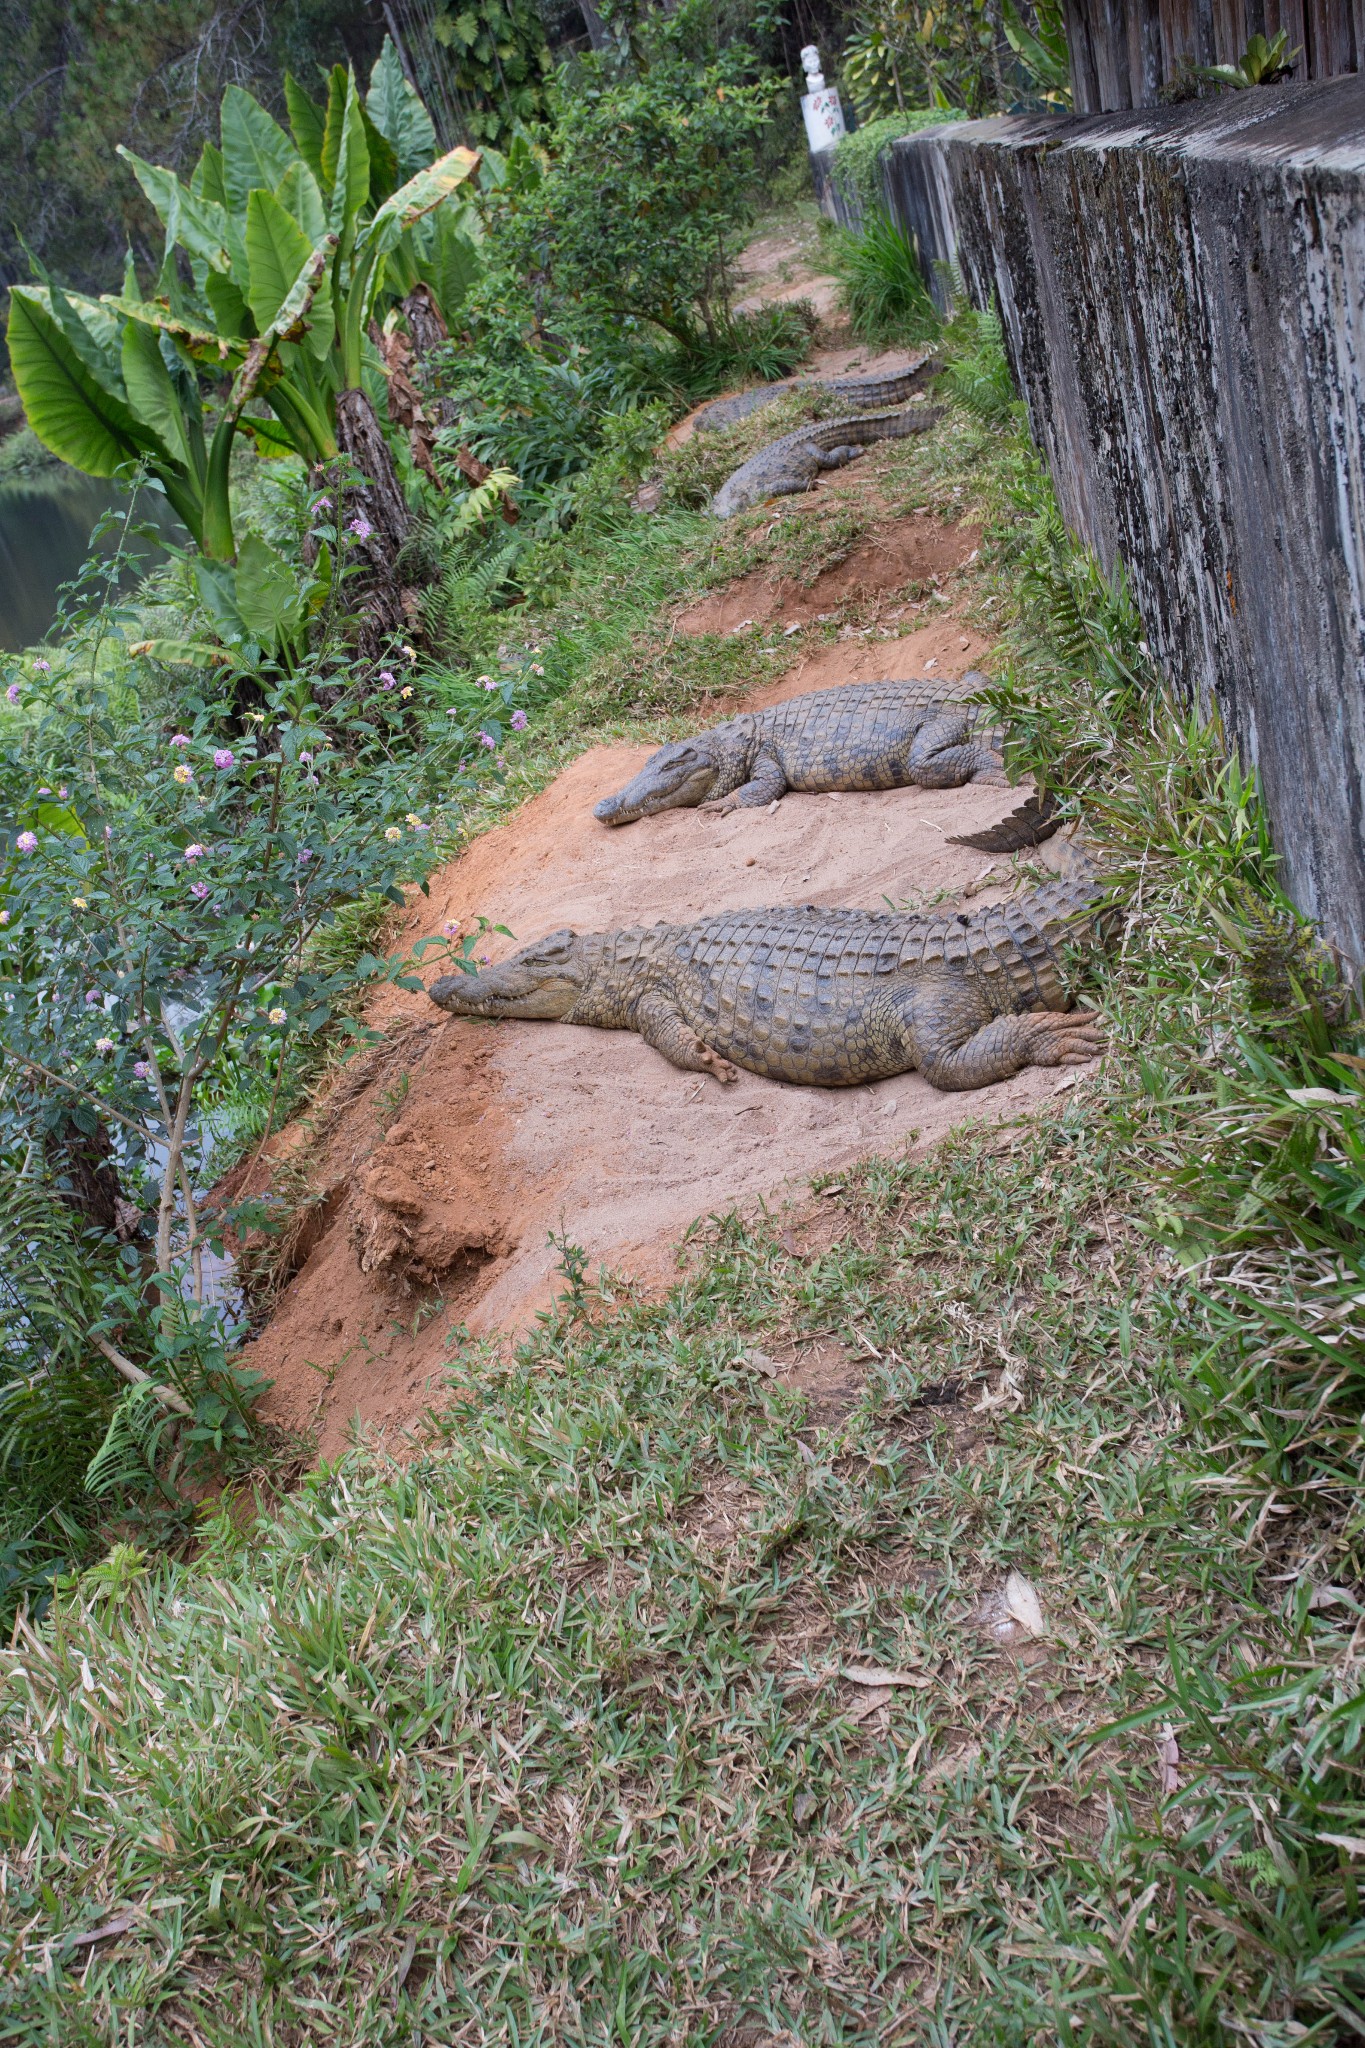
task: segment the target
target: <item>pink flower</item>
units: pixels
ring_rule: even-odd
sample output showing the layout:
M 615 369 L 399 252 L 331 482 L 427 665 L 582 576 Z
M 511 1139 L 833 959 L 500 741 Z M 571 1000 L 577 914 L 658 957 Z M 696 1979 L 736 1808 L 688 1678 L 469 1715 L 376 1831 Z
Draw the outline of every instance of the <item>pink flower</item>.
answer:
M 57 792 L 59 800 L 65 800 L 68 795 L 68 791 L 67 786 L 63 785 L 58 788 Z
M 197 880 L 190 885 L 190 893 L 193 898 L 201 901 L 209 896 L 209 885 L 201 880 Z
M 50 664 L 46 659 L 40 658 L 33 663 L 35 671 L 43 673 L 50 673 Z
M 312 849 L 305 847 L 298 850 L 297 860 L 300 865 L 306 864 L 312 859 L 313 855 Z
M 392 672 L 385 670 L 380 672 L 380 681 L 383 687 L 387 689 L 393 689 L 396 685 L 396 679 Z
M 526 712 L 519 708 L 513 714 L 510 722 L 513 730 L 519 732 L 525 729 L 528 721 Z
M 371 523 L 361 514 L 350 522 L 348 530 L 362 541 L 368 538 L 373 531 Z
M 444 923 L 442 930 L 444 935 L 451 938 L 458 937 L 460 933 L 460 923 L 455 920 L 449 920 Z
M 8 701 L 12 704 L 16 704 L 20 701 L 21 691 L 21 685 L 17 681 L 10 684 L 5 693 Z
M 181 733 L 177 733 L 171 737 L 169 744 L 174 747 L 181 748 L 188 747 L 191 743 L 190 737 Z
M 213 759 L 215 767 L 221 770 L 231 769 L 235 764 L 235 754 L 229 749 L 218 749 L 214 751 Z
M 95 1043 L 95 1050 L 102 1055 L 106 1055 L 114 1051 L 114 1041 L 107 1037 L 99 1037 Z
M 52 795 L 49 786 L 38 786 L 37 794 L 44 797 Z
M 145 1080 L 150 1072 L 149 1065 L 146 1061 L 138 1061 L 133 1064 L 133 1073 L 139 1080 Z
M 98 1002 L 99 998 L 99 993 L 98 989 L 92 987 L 85 992 L 84 1001 L 87 1006 L 91 1006 Z
M 492 751 L 496 746 L 496 741 L 491 735 L 486 732 L 481 732 L 479 736 L 481 745 L 486 749 Z
M 36 850 L 38 842 L 35 834 L 31 831 L 24 831 L 18 834 L 15 842 L 16 848 L 19 852 L 26 853 Z
M 183 856 L 185 861 L 192 862 L 204 856 L 205 850 L 204 845 L 197 843 L 191 843 L 185 848 Z
M 314 502 L 312 508 L 314 512 L 332 509 L 332 500 L 327 495 L 320 495 Z
M 496 679 L 487 676 L 479 679 L 486 692 L 495 690 L 498 686 Z
M 298 757 L 300 764 L 311 764 L 314 757 L 311 751 L 302 751 Z

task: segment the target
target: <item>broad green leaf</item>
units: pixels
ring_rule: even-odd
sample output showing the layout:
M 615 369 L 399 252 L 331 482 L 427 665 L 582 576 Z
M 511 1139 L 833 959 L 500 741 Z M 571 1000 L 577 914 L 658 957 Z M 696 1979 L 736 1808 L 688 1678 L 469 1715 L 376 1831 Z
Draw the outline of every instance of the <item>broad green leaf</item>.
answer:
M 73 348 L 100 384 L 121 394 L 122 376 L 120 356 L 122 325 L 101 303 L 79 294 L 63 292 L 55 283 L 47 289 L 48 308 L 59 322 Z
M 291 567 L 257 532 L 248 532 L 239 550 L 236 577 L 236 606 L 247 629 L 263 644 L 274 645 L 297 634 L 305 618 L 305 598 Z
M 441 206 L 414 231 L 413 243 L 418 273 L 431 289 L 448 325 L 481 272 L 482 262 L 477 246 L 459 229 L 457 209 Z
M 296 161 L 286 173 L 275 192 L 275 197 L 296 222 L 312 247 L 321 242 L 327 230 L 326 209 L 316 177 L 306 164 Z
M 158 331 L 129 318 L 124 329 L 122 351 L 122 372 L 128 403 L 138 420 L 164 443 L 188 469 L 191 461 L 188 431 L 183 408 L 160 349 Z
M 406 179 L 431 162 L 437 152 L 437 140 L 432 120 L 422 100 L 406 76 L 393 39 L 387 37 L 373 68 L 366 103 L 371 120 L 395 151 L 400 176 Z
M 224 648 L 208 643 L 162 638 L 152 638 L 130 644 L 128 651 L 132 657 L 147 657 L 169 665 L 186 665 L 196 667 L 231 664 L 232 658 Z
M 370 169 L 368 199 L 371 206 L 380 204 L 392 194 L 399 182 L 398 158 L 391 145 L 377 128 L 366 110 L 364 103 L 360 102 L 360 112 L 365 134 Z
M 264 332 L 272 323 L 313 251 L 313 245 L 290 213 L 269 190 L 252 189 L 247 200 L 245 238 L 248 267 L 248 299 L 259 331 Z
M 168 244 L 179 243 L 190 254 L 214 269 L 226 271 L 230 265 L 230 227 L 224 208 L 207 197 L 199 197 L 182 185 L 173 172 L 145 162 L 121 144 L 116 152 L 130 165 L 143 190 L 165 226 Z
M 101 386 L 80 357 L 47 304 L 47 294 L 38 287 L 12 287 L 7 338 L 14 377 L 30 428 L 50 451 L 87 474 L 109 478 L 123 465 L 148 452 L 172 459 L 117 395 Z
M 342 144 L 351 82 L 346 68 L 338 64 L 333 67 L 328 79 L 328 95 L 324 121 L 324 131 L 319 180 L 329 197 L 333 192 Z
M 255 324 L 245 296 L 234 280 L 222 272 L 210 271 L 206 277 L 204 289 L 221 335 L 229 340 L 248 340 L 255 334 Z
M 223 562 L 212 562 L 202 558 L 193 563 L 193 574 L 200 601 L 225 639 L 240 640 L 246 636 L 247 629 L 237 604 L 235 588 L 235 575 L 231 566 Z
M 438 205 L 478 170 L 479 155 L 458 145 L 408 181 L 376 213 L 368 231 L 386 249 L 393 246 L 399 232 L 411 226 Z
M 259 417 L 244 414 L 240 423 L 241 430 L 249 435 L 254 442 L 258 453 L 263 459 L 275 459 L 296 453 L 294 438 L 272 417 Z
M 322 155 L 325 126 L 325 110 L 315 103 L 290 72 L 284 73 L 284 91 L 292 135 L 299 153 L 315 178 L 322 177 Z
M 336 242 L 330 235 L 321 247 L 310 252 L 265 333 L 265 338 L 301 342 L 310 354 L 322 358 L 331 347 L 333 336 L 333 313 L 328 265 Z
M 190 189 L 196 198 L 224 206 L 226 200 L 222 152 L 210 142 L 205 142 L 190 182 Z
M 354 233 L 359 214 L 369 195 L 370 164 L 360 104 L 353 80 L 349 80 L 330 206 L 330 226 L 344 240 Z
M 131 319 L 167 335 L 184 346 L 195 359 L 211 365 L 226 359 L 230 351 L 219 332 L 182 319 L 163 303 L 107 294 L 100 302 L 119 320 Z M 229 280 L 214 272 L 209 281 L 231 289 Z
M 230 84 L 224 94 L 221 113 L 221 137 L 223 157 L 223 180 L 228 208 L 239 213 L 245 209 L 249 192 L 259 187 L 273 192 L 297 154 L 290 139 L 260 104 L 240 86 Z

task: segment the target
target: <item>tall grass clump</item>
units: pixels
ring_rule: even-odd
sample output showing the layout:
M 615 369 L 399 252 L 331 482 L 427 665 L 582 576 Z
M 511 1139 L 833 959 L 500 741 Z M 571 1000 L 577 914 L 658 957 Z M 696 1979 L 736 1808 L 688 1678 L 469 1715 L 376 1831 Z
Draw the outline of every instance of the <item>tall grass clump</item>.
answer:
M 841 282 L 845 306 L 855 334 L 868 343 L 916 342 L 934 338 L 942 325 L 921 271 L 914 242 L 883 208 L 875 207 L 867 212 L 861 233 L 833 230 L 829 242 L 832 265 Z

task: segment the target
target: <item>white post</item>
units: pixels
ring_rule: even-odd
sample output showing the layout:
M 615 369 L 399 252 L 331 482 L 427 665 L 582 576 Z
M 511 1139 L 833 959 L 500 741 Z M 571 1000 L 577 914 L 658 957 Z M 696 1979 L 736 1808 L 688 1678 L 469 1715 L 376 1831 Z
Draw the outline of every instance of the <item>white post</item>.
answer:
M 821 67 L 818 47 L 811 45 L 801 49 L 801 60 L 806 76 L 807 90 L 801 101 L 809 149 L 813 153 L 832 149 L 846 131 L 838 90 L 826 86 Z

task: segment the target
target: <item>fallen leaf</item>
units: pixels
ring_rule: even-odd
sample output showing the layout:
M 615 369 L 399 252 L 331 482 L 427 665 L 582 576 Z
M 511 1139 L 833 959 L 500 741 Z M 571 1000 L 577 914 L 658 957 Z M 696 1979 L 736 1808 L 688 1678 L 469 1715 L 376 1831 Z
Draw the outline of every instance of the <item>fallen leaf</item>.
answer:
M 1344 1849 L 1349 1854 L 1356 1856 L 1365 1856 L 1365 1838 L 1355 1836 L 1321 1832 L 1315 1837 L 1321 1842 Z
M 777 1362 L 764 1352 L 756 1348 L 749 1348 L 738 1354 L 735 1363 L 748 1366 L 767 1378 L 774 1379 L 779 1376 L 781 1369 Z
M 982 871 L 965 886 L 962 893 L 965 898 L 972 898 L 982 890 L 997 871 L 998 863 L 993 863 Z
M 1309 1600 L 1309 1609 L 1318 1610 L 1337 1605 L 1358 1609 L 1358 1603 L 1348 1589 L 1335 1585 L 1327 1584 L 1314 1587 Z
M 1179 1744 L 1169 1723 L 1159 1731 L 1156 1742 L 1160 1796 L 1169 1797 L 1179 1789 L 1178 1765 L 1180 1761 Z
M 1065 1076 L 1056 1083 L 1052 1091 L 1055 1096 L 1074 1088 L 1077 1084 L 1078 1076 L 1073 1073 Z
M 814 1810 L 818 1803 L 816 1796 L 806 1792 L 796 1794 L 793 1803 L 793 1816 L 798 1825 L 804 1822 L 808 1815 Z
M 931 1687 L 934 1681 L 929 1675 L 874 1666 L 850 1666 L 843 1669 L 842 1676 L 855 1685 L 877 1688 L 910 1687 L 921 1688 Z
M 1362 1097 L 1354 1093 L 1341 1093 L 1321 1087 L 1305 1087 L 1286 1091 L 1288 1098 L 1301 1106 L 1310 1106 L 1315 1104 L 1361 1106 Z
M 1010 1616 L 1031 1636 L 1038 1639 L 1046 1638 L 1048 1631 L 1037 1592 L 1029 1580 L 1015 1570 L 1007 1576 L 1005 1588 L 1005 1603 Z
M 68 1946 L 77 1948 L 91 1946 L 127 1933 L 136 1923 L 137 1915 L 131 1911 L 123 1911 L 96 1928 L 75 1934 L 67 1937 Z
M 821 1198 L 827 1198 L 839 1195 L 846 1191 L 843 1184 L 834 1184 L 824 1188 L 820 1192 Z
M 873 1690 L 846 1711 L 845 1718 L 857 1724 L 865 1722 L 888 1707 L 893 1694 L 888 1687 L 878 1690 Z

